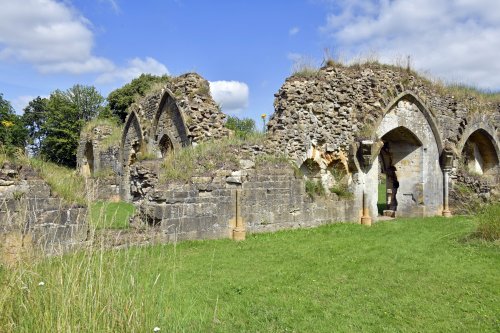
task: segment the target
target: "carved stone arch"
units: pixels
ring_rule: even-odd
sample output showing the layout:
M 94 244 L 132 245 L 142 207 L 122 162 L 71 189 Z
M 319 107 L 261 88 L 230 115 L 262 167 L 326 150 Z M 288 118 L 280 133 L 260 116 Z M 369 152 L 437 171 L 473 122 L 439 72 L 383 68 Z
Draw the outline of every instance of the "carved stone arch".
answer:
M 495 128 L 485 121 L 487 120 L 481 118 L 468 125 L 462 135 L 460 140 L 457 144 L 457 150 L 458 158 L 465 162 L 470 171 L 478 172 L 481 174 L 497 176 L 500 169 L 500 144 L 497 138 Z
M 386 178 L 387 193 L 387 213 L 393 216 L 425 216 L 442 214 L 443 175 L 440 163 L 440 157 L 443 150 L 443 143 L 434 115 L 414 93 L 409 91 L 404 91 L 397 96 L 385 109 L 382 116 L 377 120 L 373 131 L 372 140 L 365 140 L 360 143 L 364 159 L 370 162 L 364 164 L 364 174 L 362 178 L 364 195 L 366 195 L 366 209 L 370 211 L 372 216 L 377 216 L 379 210 L 377 206 L 379 180 Z
M 183 114 L 176 100 L 170 91 L 166 89 L 161 99 L 153 120 L 152 132 L 154 145 L 158 147 L 160 143 L 160 140 L 164 139 L 166 135 L 171 142 L 173 149 L 177 149 L 181 147 L 189 145 L 189 134 Z
M 461 137 L 460 141 L 456 144 L 457 150 L 457 154 L 461 155 L 465 144 L 472 134 L 479 130 L 481 130 L 484 135 L 490 140 L 495 150 L 498 157 L 500 157 L 500 143 L 496 134 L 496 129 L 485 120 L 487 119 L 479 119 L 474 122 L 470 123 L 465 129 Z
M 405 100 L 415 104 L 420 111 L 424 116 L 432 131 L 440 154 L 442 153 L 443 149 L 443 140 L 436 122 L 435 118 L 435 114 L 428 108 L 425 105 L 422 101 L 416 94 L 411 91 L 404 91 L 395 97 L 385 108 L 382 117 L 379 118 L 375 125 L 375 129 L 379 128 L 380 125 L 384 119 L 384 118 L 401 100 Z M 378 139 L 376 133 L 373 133 L 373 140 L 375 141 Z
M 130 165 L 134 163 L 137 159 L 137 154 L 143 150 L 144 138 L 140 122 L 136 112 L 132 111 L 127 117 L 124 129 L 122 134 L 121 149 L 122 156 L 121 157 L 123 174 L 122 175 L 121 188 L 120 193 L 123 200 L 130 200 Z

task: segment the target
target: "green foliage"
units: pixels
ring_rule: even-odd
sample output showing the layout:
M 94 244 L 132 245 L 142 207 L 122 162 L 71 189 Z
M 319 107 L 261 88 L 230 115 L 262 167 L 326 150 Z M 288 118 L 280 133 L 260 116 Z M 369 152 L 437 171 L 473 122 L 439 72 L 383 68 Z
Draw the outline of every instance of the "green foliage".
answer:
M 86 204 L 87 200 L 85 196 L 87 192 L 85 186 L 85 181 L 79 173 L 72 169 L 39 159 L 32 158 L 24 160 L 24 163 L 29 163 L 49 185 L 54 193 L 69 203 L 76 203 L 82 205 Z
M 29 102 L 28 106 L 24 110 L 22 118 L 24 125 L 28 132 L 28 144 L 33 154 L 33 155 L 37 156 L 39 153 L 44 135 L 43 130 L 42 132 L 43 125 L 46 119 L 48 104 L 48 99 L 38 96 L 38 97 Z
M 330 192 L 335 194 L 341 199 L 346 199 L 348 200 L 353 198 L 353 194 L 349 191 L 348 184 L 348 177 L 343 165 L 340 164 L 335 167 L 329 169 L 334 179 L 335 183 L 330 189 Z
M 0 269 L 0 332 L 152 332 L 155 326 L 163 332 L 467 332 L 498 332 L 500 308 L 498 270 L 500 259 L 498 247 L 482 243 L 474 244 L 460 242 L 475 226 L 469 218 L 455 217 L 399 220 L 378 223 L 369 228 L 353 224 L 337 224 L 315 228 L 250 235 L 244 243 L 227 240 L 192 241 L 163 245 L 133 247 L 127 249 L 103 250 L 99 248 L 75 254 L 49 258 L 37 264 L 24 263 L 13 269 Z
M 325 194 L 325 190 L 320 180 L 308 179 L 307 179 L 305 183 L 305 189 L 307 194 L 312 198 L 319 196 L 324 196 Z
M 71 102 L 63 92 L 59 91 L 55 91 L 51 95 L 47 104 L 47 108 L 46 119 L 42 126 L 42 130 L 44 134 L 40 149 L 41 156 L 49 161 L 71 167 L 76 167 L 76 151 L 81 129 L 83 124 L 83 120 L 76 105 Z
M 475 214 L 482 208 L 485 203 L 471 188 L 462 183 L 456 182 L 451 190 L 453 193 L 453 195 L 456 199 L 456 204 L 452 205 L 453 214 L 470 215 Z
M 6 154 L 12 155 L 16 148 L 23 148 L 27 140 L 27 132 L 23 125 L 21 117 L 16 115 L 10 103 L 4 99 L 2 94 L 0 94 L 0 145 Z
M 129 229 L 129 219 L 135 212 L 135 207 L 133 204 L 124 202 L 109 202 L 99 201 L 97 202 L 93 202 L 89 207 L 90 225 L 96 229 Z
M 68 99 L 77 109 L 81 118 L 86 121 L 90 120 L 98 116 L 103 108 L 104 98 L 97 90 L 94 86 L 88 86 L 77 84 L 63 93 Z
M 244 139 L 256 132 L 255 122 L 253 119 L 247 118 L 240 119 L 240 118 L 233 116 L 228 116 L 227 120 L 225 124 L 225 127 L 233 131 L 237 137 Z
M 124 123 L 128 113 L 126 109 L 138 99 L 136 98 L 145 96 L 157 83 L 164 84 L 170 79 L 167 75 L 159 76 L 148 74 L 143 74 L 122 87 L 115 90 L 110 93 L 107 98 L 109 107 L 113 115 L 119 118 Z
M 484 207 L 481 211 L 476 217 L 478 224 L 475 234 L 477 236 L 488 241 L 500 241 L 500 203 L 497 203 Z

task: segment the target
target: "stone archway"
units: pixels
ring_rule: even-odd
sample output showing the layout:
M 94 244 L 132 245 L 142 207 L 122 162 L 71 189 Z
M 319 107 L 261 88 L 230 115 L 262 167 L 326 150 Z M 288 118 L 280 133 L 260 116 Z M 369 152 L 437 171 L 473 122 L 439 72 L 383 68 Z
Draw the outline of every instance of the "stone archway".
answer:
M 130 166 L 136 162 L 138 158 L 138 154 L 143 150 L 143 135 L 141 126 L 136 112 L 132 111 L 127 118 L 122 136 L 121 148 L 122 156 L 122 169 L 123 171 L 120 189 L 120 195 L 122 200 L 129 201 L 131 196 L 130 171 Z
M 422 144 L 418 138 L 408 129 L 401 126 L 390 131 L 381 138 L 384 144 L 380 152 L 380 172 L 385 175 L 386 200 L 385 205 L 384 215 L 392 217 L 396 215 L 412 215 L 419 204 L 423 204 L 422 191 L 422 185 L 424 181 L 422 177 L 423 171 L 423 151 Z M 420 214 L 420 210 L 415 213 Z
M 473 132 L 466 138 L 461 151 L 461 161 L 469 172 L 472 172 L 481 175 L 498 177 L 499 167 L 498 147 L 495 147 L 495 142 L 492 137 L 485 129 L 479 128 Z
M 163 157 L 168 156 L 166 155 L 174 150 L 174 148 L 171 140 L 167 134 L 164 134 L 158 143 L 159 147 L 159 153 L 161 154 L 160 157 Z
M 365 168 L 364 190 L 366 194 L 367 208 L 372 216 L 378 216 L 377 202 L 378 198 L 379 172 L 383 172 L 386 176 L 386 183 L 389 190 L 386 203 L 390 205 L 389 210 L 393 210 L 396 216 L 430 216 L 442 214 L 443 205 L 443 174 L 440 164 L 440 156 L 442 149 L 442 144 L 433 115 L 416 96 L 410 93 L 403 93 L 389 106 L 379 122 L 372 142 L 383 141 L 383 145 L 380 150 L 375 152 L 373 162 Z
M 86 177 L 92 177 L 94 173 L 94 152 L 93 145 L 91 141 L 87 141 L 85 145 L 84 152 L 84 162 L 81 167 L 81 171 L 83 176 Z
M 153 139 L 150 143 L 150 152 L 156 152 L 157 157 L 164 157 L 166 150 L 174 150 L 190 144 L 188 132 L 184 118 L 175 99 L 169 90 L 166 90 L 163 95 L 153 121 Z

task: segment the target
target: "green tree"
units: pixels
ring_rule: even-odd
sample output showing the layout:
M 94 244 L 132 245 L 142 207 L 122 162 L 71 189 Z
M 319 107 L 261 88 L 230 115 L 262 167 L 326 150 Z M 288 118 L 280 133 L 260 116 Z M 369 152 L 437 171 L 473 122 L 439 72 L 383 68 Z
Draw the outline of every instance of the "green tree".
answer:
M 94 86 L 88 86 L 77 84 L 64 92 L 64 95 L 68 98 L 70 102 L 74 104 L 78 110 L 80 117 L 86 121 L 88 121 L 98 116 L 98 115 L 103 108 L 104 98 L 97 90 Z
M 243 118 L 241 119 L 237 117 L 233 116 L 228 116 L 225 126 L 227 128 L 234 131 L 236 136 L 244 139 L 256 131 L 255 124 L 255 120 L 248 118 Z
M 128 113 L 127 108 L 139 97 L 145 96 L 151 89 L 154 85 L 167 83 L 169 79 L 168 75 L 158 76 L 147 74 L 143 74 L 122 87 L 115 90 L 110 93 L 107 98 L 109 107 L 113 115 L 117 116 L 124 123 Z
M 12 153 L 15 148 L 22 148 L 25 146 L 27 137 L 27 132 L 24 127 L 20 116 L 16 115 L 11 105 L 8 101 L 4 99 L 2 94 L 0 92 L 0 146 L 2 146 L 4 151 L 8 154 Z
M 76 166 L 76 152 L 81 128 L 83 127 L 84 121 L 76 104 L 69 99 L 65 92 L 56 90 L 50 97 L 47 103 L 47 110 L 45 119 L 41 129 L 43 133 L 40 150 L 41 156 L 50 161 L 71 167 Z
M 45 98 L 41 98 L 39 95 L 38 97 L 29 102 L 28 106 L 24 110 L 24 114 L 22 115 L 22 119 L 25 127 L 27 130 L 27 142 L 30 148 L 34 155 L 38 155 L 43 135 L 42 127 L 45 121 L 46 116 L 47 112 L 47 106 L 48 100 Z

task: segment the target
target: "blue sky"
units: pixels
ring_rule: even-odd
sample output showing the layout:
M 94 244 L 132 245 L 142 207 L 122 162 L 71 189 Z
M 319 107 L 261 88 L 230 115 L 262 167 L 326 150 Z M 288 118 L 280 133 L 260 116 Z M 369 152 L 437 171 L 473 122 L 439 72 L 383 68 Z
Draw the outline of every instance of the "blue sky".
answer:
M 150 0 L 146 1 L 104 0 L 0 0 L 0 90 L 19 112 L 34 96 L 48 96 L 54 89 L 66 89 L 77 83 L 94 85 L 105 95 L 143 72 L 177 75 L 190 71 L 196 71 L 211 82 L 212 94 L 226 113 L 258 120 L 261 113 L 272 114 L 274 96 L 296 63 L 303 61 L 319 65 L 327 47 L 334 57 L 346 61 L 373 56 L 383 62 L 396 63 L 411 54 L 413 67 L 434 77 L 450 81 L 460 81 L 489 90 L 500 91 L 500 0 L 337 0 L 244 1 L 240 0 L 201 1 L 189 0 Z

